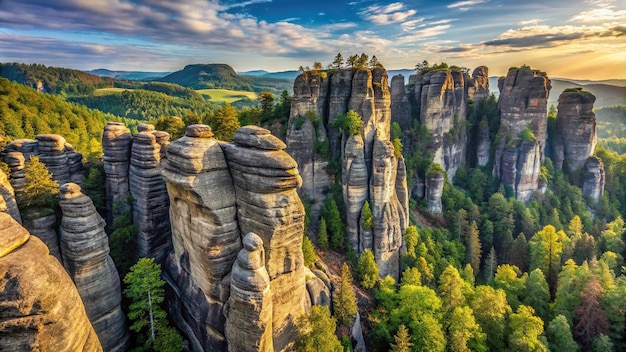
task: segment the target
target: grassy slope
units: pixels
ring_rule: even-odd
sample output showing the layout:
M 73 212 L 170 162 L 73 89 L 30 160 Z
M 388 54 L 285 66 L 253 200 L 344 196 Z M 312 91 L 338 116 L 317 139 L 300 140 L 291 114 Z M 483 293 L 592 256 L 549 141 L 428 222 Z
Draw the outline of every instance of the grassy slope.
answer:
M 253 100 L 257 98 L 257 93 L 253 92 L 245 91 L 232 90 L 222 89 L 204 89 L 196 91 L 204 95 L 208 95 L 210 98 L 209 100 L 213 102 L 221 102 L 232 103 L 240 99 L 247 97 Z

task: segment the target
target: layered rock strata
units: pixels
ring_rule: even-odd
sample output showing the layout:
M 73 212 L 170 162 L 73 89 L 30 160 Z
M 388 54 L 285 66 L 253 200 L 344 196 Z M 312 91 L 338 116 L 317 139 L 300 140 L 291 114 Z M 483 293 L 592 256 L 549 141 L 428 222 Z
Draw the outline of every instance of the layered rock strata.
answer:
M 104 222 L 97 212 L 90 198 L 81 193 L 79 185 L 72 183 L 67 183 L 60 187 L 59 203 L 63 214 L 60 229 L 60 245 L 64 266 L 74 282 L 86 309 L 87 315 L 93 326 L 105 351 L 123 351 L 128 347 L 129 335 L 126 325 L 124 313 L 121 309 L 121 289 L 120 280 L 113 261 L 109 255 L 108 238 L 104 230 Z
M 52 214 L 35 218 L 29 218 L 27 213 L 23 219 L 23 225 L 32 235 L 37 237 L 48 246 L 51 255 L 61 262 L 62 261 L 59 244 L 59 237 L 56 230 L 57 222 L 56 215 Z
M 259 236 L 253 233 L 248 233 L 243 240 L 243 249 L 239 252 L 237 260 L 233 266 L 231 276 L 230 296 L 225 312 L 226 316 L 225 335 L 229 343 L 228 350 L 234 352 L 273 351 L 272 330 L 272 292 L 270 288 L 270 279 L 265 266 L 265 257 L 263 241 Z
M 591 198 L 594 202 L 598 202 L 601 198 L 603 194 L 605 185 L 605 172 L 602 160 L 594 156 L 590 156 L 586 161 L 582 171 L 582 175 L 581 179 L 582 183 L 582 196 Z
M 169 294 L 170 310 L 177 324 L 189 339 L 194 350 L 225 350 L 227 345 L 224 335 L 224 324 L 223 307 L 228 298 L 230 286 L 227 276 L 230 272 L 241 246 L 240 232 L 237 220 L 237 209 L 234 186 L 223 151 L 208 126 L 194 125 L 187 127 L 185 136 L 171 143 L 167 149 L 167 160 L 163 168 L 163 176 L 165 180 L 170 200 L 170 219 L 172 226 L 173 251 L 169 255 L 164 266 L 167 282 L 173 288 Z
M 418 106 L 420 113 L 419 118 L 421 124 L 427 128 L 431 136 L 429 150 L 434 154 L 433 162 L 442 166 L 451 180 L 454 176 L 459 166 L 463 165 L 466 160 L 466 151 L 467 137 L 465 129 L 465 122 L 467 118 L 467 96 L 464 78 L 462 72 L 443 70 L 433 70 L 422 75 L 418 75 L 413 90 L 413 100 Z
M 556 130 L 559 135 L 556 142 L 552 144 L 556 152 L 554 160 L 555 167 L 560 168 L 563 166 L 571 173 L 582 168 L 585 164 L 587 160 L 593 153 L 597 144 L 596 121 L 595 113 L 592 111 L 596 97 L 590 93 L 584 91 L 580 88 L 567 89 L 559 96 L 558 105 L 558 111 L 556 121 Z
M 154 257 L 159 263 L 163 260 L 171 246 L 171 227 L 169 219 L 169 199 L 165 182 L 161 173 L 161 165 L 162 149 L 166 148 L 169 143 L 169 134 L 162 132 L 157 133 L 152 125 L 141 124 L 138 129 L 142 131 L 133 136 L 129 172 L 129 182 L 130 192 L 133 197 L 133 222 L 137 227 L 137 241 L 139 257 Z
M 490 96 L 489 83 L 488 68 L 485 66 L 476 67 L 472 73 L 472 77 L 468 83 L 468 98 L 473 100 L 476 102 L 481 99 L 484 99 Z
M 407 130 L 412 127 L 411 114 L 411 108 L 408 95 L 406 91 L 404 77 L 400 74 L 399 74 L 392 77 L 390 89 L 391 99 L 391 120 L 398 123 L 402 130 Z
M 226 313 L 229 319 L 239 320 L 254 313 L 239 310 L 246 306 L 240 299 L 247 288 L 239 276 L 252 273 L 245 270 L 232 272 L 236 257 L 263 255 L 271 294 L 263 294 L 264 299 L 271 296 L 271 305 L 267 302 L 270 311 L 269 322 L 249 321 L 271 330 L 271 341 L 275 350 L 282 351 L 292 349 L 295 338 L 294 319 L 305 311 L 307 295 L 301 246 L 304 227 L 304 209 L 296 191 L 301 182 L 296 163 L 284 150 L 284 143 L 264 129 L 252 126 L 243 127 L 236 132 L 232 144 L 220 143 L 214 139 L 210 127 L 203 125 L 187 126 L 186 136 L 170 144 L 163 173 L 170 198 L 170 215 L 172 226 L 173 249 L 165 263 L 166 280 L 172 288 L 169 293 L 170 309 L 178 326 L 188 335 L 194 350 L 216 350 L 237 349 L 241 341 L 234 341 L 229 336 L 243 336 L 241 323 L 233 323 L 226 329 L 224 307 L 231 296 L 234 301 Z M 255 233 L 262 241 L 263 250 L 242 250 L 240 233 Z
M 322 74 L 305 73 L 296 79 L 287 139 L 288 151 L 297 161 L 304 185 L 300 193 L 312 198 L 316 204 L 322 204 L 324 192 L 331 184 L 316 184 L 310 174 L 311 166 L 319 159 L 328 160 L 315 148 L 328 139 L 328 157 L 342 163 L 342 189 L 347 212 L 347 237 L 353 249 L 360 251 L 367 249 L 373 250 L 378 260 L 383 260 L 381 275 L 391 275 L 397 277 L 399 269 L 393 263 L 400 246 L 406 223 L 406 185 L 404 180 L 396 180 L 396 175 L 406 175 L 402 158 L 396 158 L 389 140 L 392 115 L 392 102 L 386 70 L 379 67 L 373 69 L 343 70 L 332 72 L 325 79 Z M 344 133 L 334 126 L 334 120 L 351 110 L 355 111 L 363 122 L 360 131 L 355 135 Z M 373 211 L 374 222 L 378 227 L 371 229 L 362 229 L 360 225 L 361 212 L 366 200 Z M 400 76 L 392 84 L 396 90 L 404 92 L 403 80 Z M 402 105 L 402 100 L 407 101 L 406 93 L 396 101 Z M 316 115 L 317 120 L 309 122 L 306 116 Z
M 129 174 L 130 156 L 132 137 L 129 129 L 123 123 L 115 122 L 108 122 L 104 129 L 102 140 L 103 152 L 103 160 L 104 170 L 106 177 L 106 192 L 107 224 L 113 224 L 113 219 L 129 210 L 128 198 L 130 194 L 129 185 Z
M 0 211 L 8 213 L 14 220 L 21 224 L 22 220 L 16 201 L 13 187 L 9 181 L 7 175 L 0 169 L 0 197 L 2 200 L 4 205 Z
M 498 106 L 501 117 L 500 129 L 498 132 L 499 142 L 496 148 L 494 164 L 494 175 L 506 186 L 511 188 L 516 198 L 525 202 L 529 201 L 533 192 L 540 189 L 539 180 L 541 164 L 543 160 L 547 134 L 547 100 L 551 86 L 550 81 L 545 73 L 537 70 L 532 70 L 528 67 L 511 68 L 506 77 L 499 80 L 500 95 L 498 101 Z
M 13 351 L 103 351 L 98 338 L 87 317 L 83 303 L 72 281 L 59 262 L 50 255 L 46 246 L 37 238 L 29 235 L 12 217 L 5 213 L 0 213 L 0 270 L 3 274 L 0 279 L 0 350 Z
M 24 189 L 26 184 L 25 173 L 25 156 L 20 152 L 14 151 L 6 154 L 5 159 L 6 164 L 8 165 L 10 170 L 9 181 L 11 185 L 14 190 L 16 196 L 20 197 L 19 196 Z

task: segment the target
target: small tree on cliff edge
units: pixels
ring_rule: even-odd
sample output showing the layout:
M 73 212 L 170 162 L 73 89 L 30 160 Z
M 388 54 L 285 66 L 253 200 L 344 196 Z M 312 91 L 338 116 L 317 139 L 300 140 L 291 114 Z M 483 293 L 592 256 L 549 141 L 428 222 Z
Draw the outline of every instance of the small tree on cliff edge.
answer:
M 132 266 L 129 273 L 125 276 L 123 281 L 127 286 L 123 293 L 131 300 L 128 317 L 132 322 L 130 329 L 139 334 L 138 347 L 151 347 L 158 351 L 182 351 L 182 338 L 167 322 L 166 314 L 161 305 L 164 300 L 164 282 L 160 277 L 161 272 L 160 265 L 155 263 L 153 258 L 141 258 L 136 264 Z
M 59 191 L 59 185 L 56 181 L 52 180 L 52 176 L 45 165 L 41 162 L 37 156 L 33 156 L 25 165 L 25 179 L 26 183 L 23 191 L 17 195 L 17 199 L 18 205 L 23 214 L 38 214 L 32 217 L 36 218 L 39 215 L 46 215 L 49 213 L 53 213 L 56 200 L 56 195 Z M 23 211 L 29 209 L 28 213 Z

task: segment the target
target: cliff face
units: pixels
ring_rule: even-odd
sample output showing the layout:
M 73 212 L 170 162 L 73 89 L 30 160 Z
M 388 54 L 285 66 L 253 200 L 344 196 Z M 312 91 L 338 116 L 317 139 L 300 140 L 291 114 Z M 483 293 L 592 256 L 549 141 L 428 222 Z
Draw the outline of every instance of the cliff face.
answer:
M 103 351 L 98 338 L 87 317 L 83 303 L 73 283 L 59 262 L 49 255 L 47 247 L 37 238 L 29 235 L 12 217 L 5 213 L 0 213 L 0 270 L 3 274 L 0 280 L 0 350 L 15 351 Z
M 333 180 L 324 176 L 325 183 L 315 182 L 320 178 L 312 179 L 310 170 L 318 170 L 315 174 L 326 174 L 324 170 L 311 167 L 319 160 L 329 160 L 320 153 L 316 153 L 316 140 L 318 146 L 325 140 L 329 141 L 328 157 L 339 162 L 342 168 L 342 189 L 347 212 L 347 236 L 353 248 L 359 252 L 368 249 L 373 250 L 381 268 L 381 275 L 398 276 L 397 258 L 407 221 L 406 179 L 396 180 L 398 174 L 405 176 L 404 160 L 395 157 L 393 147 L 389 141 L 392 112 L 392 102 L 387 73 L 382 67 L 372 69 L 344 70 L 328 73 L 328 77 L 322 79 L 322 74 L 310 72 L 300 75 L 294 83 L 294 94 L 287 138 L 287 150 L 295 159 L 303 179 L 303 186 L 300 193 L 316 200 L 316 204 L 321 204 L 324 196 L 323 190 L 328 188 Z M 361 131 L 356 135 L 341 132 L 338 128 L 332 126 L 338 115 L 344 114 L 349 110 L 353 110 L 360 116 L 362 123 Z M 365 201 L 369 202 L 376 226 L 372 229 L 361 229 L 360 222 L 362 209 Z M 395 88 L 403 93 L 398 101 L 407 100 L 402 79 L 396 79 Z M 307 116 L 314 116 L 318 119 L 310 122 Z
M 487 98 L 490 95 L 489 84 L 488 68 L 485 66 L 479 66 L 474 69 L 471 80 L 469 80 L 468 85 L 468 98 L 476 101 Z
M 590 93 L 583 91 L 579 88 L 567 89 L 559 96 L 558 105 L 558 111 L 556 121 L 556 130 L 559 135 L 557 141 L 553 145 L 556 151 L 554 160 L 556 168 L 561 168 L 564 162 L 566 167 L 569 172 L 573 172 L 583 167 L 589 156 L 593 154 L 597 143 L 596 124 L 596 119 L 593 111 L 593 107 L 596 97 Z
M 429 147 L 434 156 L 433 162 L 441 165 L 452 180 L 459 166 L 466 162 L 466 149 L 467 139 L 465 123 L 467 116 L 467 91 L 465 81 L 462 72 L 443 70 L 433 70 L 422 75 L 418 75 L 414 78 L 415 84 L 411 93 L 413 100 L 420 112 L 420 123 L 426 127 L 431 135 L 431 143 Z
M 155 131 L 152 125 L 141 124 L 137 127 L 140 132 L 133 136 L 130 160 L 129 175 L 129 184 L 130 192 L 133 197 L 133 221 L 137 228 L 138 257 L 154 257 L 159 263 L 163 260 L 171 246 L 171 229 L 169 217 L 169 199 L 164 179 L 161 174 L 161 157 L 169 142 L 169 134 L 165 132 Z
M 426 194 L 427 207 L 429 211 L 434 214 L 440 214 L 443 212 L 442 199 L 443 190 L 445 182 L 445 178 L 443 172 L 438 172 L 426 176 L 425 188 Z
M 233 144 L 220 143 L 212 138 L 210 127 L 201 124 L 187 127 L 186 136 L 170 144 L 163 173 L 170 198 L 170 214 L 174 249 L 167 258 L 165 266 L 167 282 L 171 285 L 170 310 L 179 326 L 189 337 L 195 350 L 236 350 L 242 341 L 232 340 L 249 333 L 262 336 L 254 341 L 271 341 L 275 350 L 288 350 L 295 339 L 293 320 L 304 311 L 308 303 L 301 246 L 304 227 L 304 209 L 295 189 L 302 184 L 295 162 L 284 150 L 284 143 L 264 129 L 252 126 L 240 128 L 233 138 Z M 265 294 L 267 288 L 247 286 L 243 277 L 254 272 L 264 277 L 262 269 L 246 267 L 246 261 L 263 253 L 264 270 L 269 280 L 269 293 Z M 257 291 L 262 293 L 263 309 L 250 311 L 243 299 Z M 246 322 L 261 328 L 255 332 L 243 332 L 240 321 L 257 315 L 259 320 Z M 243 251 L 240 233 L 254 233 L 261 241 L 251 241 Z M 271 340 L 261 332 L 271 330 Z M 230 301 L 226 318 L 224 307 Z
M 114 264 L 109 254 L 108 238 L 104 230 L 104 222 L 97 212 L 90 198 L 81 193 L 79 185 L 72 183 L 67 183 L 60 187 L 59 204 L 63 213 L 60 229 L 60 245 L 64 266 L 75 284 L 79 294 L 85 305 L 87 314 L 105 351 L 123 351 L 128 347 L 129 335 L 125 321 L 125 316 L 121 308 L 121 286 L 118 274 Z
M 411 128 L 411 110 L 410 104 L 406 90 L 403 76 L 399 74 L 392 77 L 390 89 L 391 99 L 391 104 L 392 122 L 397 122 L 403 131 Z
M 551 88 L 550 81 L 544 72 L 533 70 L 527 67 L 522 67 L 521 69 L 511 68 L 505 78 L 499 81 L 500 94 L 498 104 L 501 117 L 501 126 L 498 132 L 499 142 L 496 148 L 494 167 L 494 174 L 506 185 L 511 187 L 517 199 L 524 201 L 528 201 L 534 191 L 539 189 L 539 182 L 540 166 L 544 156 L 547 134 L 547 99 Z

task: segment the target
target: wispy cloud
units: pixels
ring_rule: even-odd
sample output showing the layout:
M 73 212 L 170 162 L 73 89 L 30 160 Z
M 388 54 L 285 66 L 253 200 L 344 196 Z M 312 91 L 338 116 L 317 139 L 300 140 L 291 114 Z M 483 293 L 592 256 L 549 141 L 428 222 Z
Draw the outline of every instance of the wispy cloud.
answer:
M 422 29 L 412 32 L 408 35 L 403 36 L 397 39 L 397 43 L 402 44 L 408 44 L 423 40 L 427 38 L 433 37 L 445 33 L 448 28 L 452 27 L 448 24 L 444 25 L 439 25 Z
M 417 11 L 413 9 L 406 9 L 406 6 L 400 2 L 396 2 L 384 6 L 378 5 L 373 5 L 368 7 L 359 13 L 364 19 L 378 25 L 384 25 L 402 22 L 406 20 L 417 13 Z
M 616 35 L 619 35 L 619 28 L 616 29 L 599 26 L 559 26 L 535 25 L 516 29 L 511 29 L 504 32 L 498 38 L 480 43 L 486 46 L 504 46 L 520 48 L 532 48 L 553 47 L 585 39 L 608 37 Z
M 614 7 L 604 7 L 602 8 L 598 8 L 587 11 L 584 11 L 574 16 L 570 20 L 570 22 L 581 23 L 590 23 L 605 24 L 609 23 L 616 24 L 622 24 L 626 23 L 626 9 L 622 10 L 615 10 Z
M 447 5 L 447 8 L 452 9 L 466 10 L 471 6 L 486 2 L 486 0 L 469 0 L 465 1 L 461 1 L 457 2 Z
M 271 0 L 251 0 L 247 1 L 236 3 L 229 4 L 224 7 L 228 9 L 232 8 L 243 7 L 259 3 L 268 3 L 273 1 Z
M 535 25 L 539 24 L 542 21 L 539 19 L 533 19 L 529 20 L 526 20 L 520 21 L 519 20 L 518 25 L 522 26 Z

